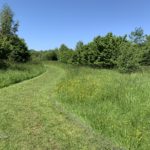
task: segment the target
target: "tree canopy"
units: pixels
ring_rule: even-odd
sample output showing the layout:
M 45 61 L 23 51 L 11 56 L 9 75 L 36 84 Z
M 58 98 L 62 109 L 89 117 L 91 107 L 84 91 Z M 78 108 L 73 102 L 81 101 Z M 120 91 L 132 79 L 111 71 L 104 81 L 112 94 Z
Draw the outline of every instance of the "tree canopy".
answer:
M 18 31 L 19 23 L 18 21 L 14 21 L 14 14 L 10 7 L 8 5 L 4 5 L 0 13 L 0 62 L 1 65 L 5 62 L 11 61 L 16 62 L 24 62 L 28 61 L 30 57 L 30 52 L 29 54 L 28 48 L 24 40 L 18 37 L 19 36 L 15 33 Z

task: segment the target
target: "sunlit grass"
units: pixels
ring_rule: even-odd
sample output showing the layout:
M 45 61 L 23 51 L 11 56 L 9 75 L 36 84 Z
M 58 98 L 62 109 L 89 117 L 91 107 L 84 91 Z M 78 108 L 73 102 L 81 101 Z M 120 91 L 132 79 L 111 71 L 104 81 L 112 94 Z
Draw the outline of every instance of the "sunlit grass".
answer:
M 40 63 L 37 63 L 35 64 L 31 62 L 30 63 L 22 64 L 14 64 L 10 66 L 7 70 L 0 70 L 0 88 L 8 86 L 11 84 L 17 83 L 21 81 L 26 80 L 39 75 L 45 71 L 45 70 L 44 66 Z
M 57 101 L 56 96 L 54 90 L 62 78 L 65 78 L 68 70 L 64 69 L 56 63 L 47 63 L 45 66 L 47 70 L 46 72 L 36 78 L 11 86 L 4 88 L 0 88 L 0 105 L 1 103 L 0 112 L 0 150 L 97 150 L 120 150 L 112 145 L 111 141 L 105 139 L 98 134 L 94 132 L 92 128 L 81 120 L 72 113 L 68 111 Z
M 58 96 L 61 103 L 63 103 L 66 108 L 76 114 L 89 124 L 97 132 L 109 138 L 118 145 L 125 147 L 128 149 L 143 150 L 150 150 L 150 87 L 150 78 L 149 67 L 142 72 L 131 74 L 121 74 L 115 71 L 111 70 L 103 70 L 93 69 L 82 67 L 64 66 L 68 73 L 68 75 L 57 85 L 56 92 Z
M 111 146 L 122 147 L 133 150 L 150 150 L 150 91 L 150 72 L 148 68 L 145 68 L 142 72 L 131 74 L 121 74 L 113 70 L 101 70 L 84 67 L 73 66 L 56 63 L 46 63 L 45 67 L 47 70 L 44 74 L 32 80 L 27 81 L 20 84 L 16 84 L 7 88 L 0 88 L 0 102 L 1 106 L 0 113 L 0 149 L 37 149 L 97 149 L 118 149 Z M 0 82 L 2 86 L 2 81 L 7 81 L 4 87 L 17 82 L 12 82 L 12 75 L 16 80 L 19 76 L 23 79 L 23 73 L 26 73 L 31 76 L 24 76 L 30 78 L 33 73 L 37 75 L 40 71 L 40 67 L 43 72 L 44 67 L 33 64 L 25 64 L 28 66 L 15 66 L 5 72 L 1 72 L 1 76 L 3 73 L 3 78 Z M 18 73 L 12 74 L 13 71 Z M 10 80 L 8 80 L 10 75 Z

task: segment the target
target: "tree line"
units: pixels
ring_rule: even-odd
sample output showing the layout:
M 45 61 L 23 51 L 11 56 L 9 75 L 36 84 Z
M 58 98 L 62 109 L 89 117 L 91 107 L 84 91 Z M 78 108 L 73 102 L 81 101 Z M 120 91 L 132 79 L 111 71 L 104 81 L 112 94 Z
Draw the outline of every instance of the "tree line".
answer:
M 86 65 L 94 67 L 104 68 L 117 69 L 121 72 L 133 72 L 139 70 L 142 65 L 146 66 L 150 65 L 150 35 L 146 35 L 144 34 L 144 30 L 140 27 L 138 27 L 128 35 L 122 36 L 117 36 L 112 33 L 108 33 L 107 35 L 103 36 L 99 36 L 95 37 L 92 41 L 87 44 L 85 44 L 81 41 L 78 42 L 74 50 L 69 48 L 64 44 L 54 50 L 45 51 L 37 52 L 33 53 L 35 58 L 41 58 L 41 60 L 56 60 L 65 63 L 80 65 Z
M 141 27 L 135 28 L 135 30 L 130 33 L 130 35 L 121 36 L 117 36 L 112 33 L 109 33 L 104 36 L 99 36 L 95 37 L 92 41 L 85 45 L 82 41 L 77 42 L 75 49 L 70 49 L 64 43 L 60 47 L 53 50 L 41 51 L 29 50 L 24 40 L 20 38 L 17 34 L 19 22 L 13 20 L 14 14 L 8 5 L 5 5 L 0 13 L 0 68 L 5 67 L 13 62 L 22 63 L 26 62 L 32 59 L 38 61 L 49 60 L 53 60 L 65 63 L 73 64 L 78 65 L 86 65 L 94 67 L 103 68 L 111 68 L 109 69 L 117 68 L 121 72 L 133 72 L 139 69 L 143 65 L 150 65 L 150 35 L 144 35 L 144 31 Z

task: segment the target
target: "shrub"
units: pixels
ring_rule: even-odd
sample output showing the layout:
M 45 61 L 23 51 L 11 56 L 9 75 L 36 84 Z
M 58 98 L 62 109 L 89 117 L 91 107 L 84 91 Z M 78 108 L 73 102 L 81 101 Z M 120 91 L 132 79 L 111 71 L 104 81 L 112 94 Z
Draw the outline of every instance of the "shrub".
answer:
M 25 41 L 22 39 L 21 39 L 17 36 L 13 36 L 11 40 L 12 40 L 11 43 L 11 51 L 9 56 L 9 60 L 16 62 L 27 62 L 30 58 L 30 54 L 26 45 Z
M 11 47 L 11 43 L 10 36 L 4 36 L 0 35 L 0 58 L 1 60 L 5 60 L 9 58 L 8 57 L 11 51 L 12 45 Z
M 117 60 L 117 66 L 120 72 L 126 73 L 130 73 L 135 71 L 139 69 L 139 63 L 140 55 L 139 57 L 138 47 L 135 46 L 128 43 L 125 43 L 121 45 L 120 48 L 120 55 Z
M 142 60 L 141 58 L 140 64 L 143 65 L 147 66 L 150 65 L 150 47 L 149 49 L 145 49 L 142 55 Z
M 1 59 L 0 60 L 0 69 L 7 69 L 8 65 L 9 64 L 5 61 Z
M 70 60 L 73 54 L 73 51 L 66 46 L 67 45 L 62 44 L 59 49 L 57 53 L 57 57 L 60 62 L 66 63 L 70 63 Z
M 30 58 L 30 54 L 26 45 L 26 44 L 23 39 L 21 39 L 16 35 L 12 35 L 6 36 L 4 35 L 0 37 L 0 59 L 4 60 L 8 60 L 9 59 L 10 61 L 19 62 L 27 62 Z
M 57 55 L 55 51 L 50 50 L 48 51 L 42 52 L 42 60 L 49 60 L 56 61 L 57 59 Z
M 72 62 L 74 63 L 88 65 L 92 66 L 96 66 L 104 68 L 112 68 L 116 66 L 116 61 L 118 57 L 119 53 L 119 48 L 122 43 L 126 41 L 126 37 L 118 37 L 112 34 L 113 33 L 108 33 L 107 35 L 102 37 L 100 36 L 95 37 L 94 40 L 86 45 L 85 44 L 84 46 L 82 42 L 78 42 L 76 48 L 74 55 L 72 57 Z

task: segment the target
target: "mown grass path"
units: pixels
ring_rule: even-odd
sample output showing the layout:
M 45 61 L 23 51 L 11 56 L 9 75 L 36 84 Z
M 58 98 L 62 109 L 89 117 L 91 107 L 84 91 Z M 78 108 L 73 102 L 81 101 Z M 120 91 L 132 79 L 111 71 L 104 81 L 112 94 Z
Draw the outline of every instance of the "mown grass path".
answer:
M 55 65 L 49 64 L 45 67 L 47 67 L 47 71 L 43 74 L 33 79 L 17 84 L 11 86 L 6 88 L 0 89 L 0 149 L 3 150 L 53 150 L 57 150 L 86 149 L 92 150 L 99 149 L 113 149 L 110 143 L 106 141 L 102 138 L 97 135 L 88 127 L 87 127 L 79 120 L 63 110 L 62 106 L 58 104 L 53 96 L 53 91 L 56 85 L 65 75 L 65 71 L 61 68 Z

